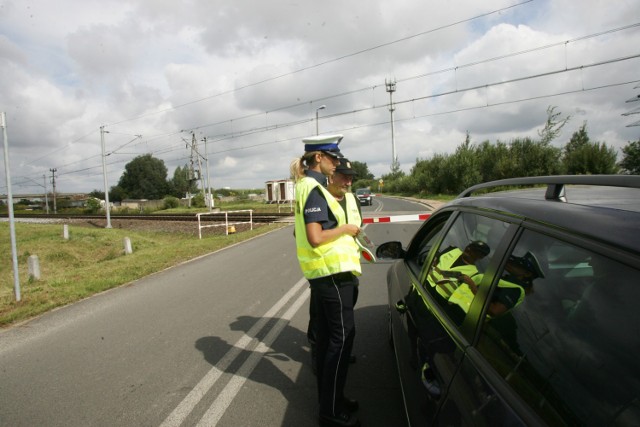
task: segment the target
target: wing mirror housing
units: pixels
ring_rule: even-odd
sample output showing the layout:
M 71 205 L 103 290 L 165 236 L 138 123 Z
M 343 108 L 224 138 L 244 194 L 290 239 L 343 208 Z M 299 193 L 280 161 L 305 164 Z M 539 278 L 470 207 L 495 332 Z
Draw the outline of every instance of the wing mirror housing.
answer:
M 402 247 L 402 243 L 398 241 L 392 241 L 390 242 L 386 242 L 378 246 L 376 250 L 376 257 L 379 259 L 393 260 L 405 258 L 404 257 L 406 253 Z

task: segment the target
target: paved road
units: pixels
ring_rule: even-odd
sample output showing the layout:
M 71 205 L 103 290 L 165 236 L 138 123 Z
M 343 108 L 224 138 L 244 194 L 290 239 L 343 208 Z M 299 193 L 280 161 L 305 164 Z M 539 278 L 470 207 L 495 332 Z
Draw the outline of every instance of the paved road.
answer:
M 291 226 L 147 277 L 136 282 L 55 311 L 0 333 L 0 426 L 248 426 L 317 426 L 315 380 L 309 368 L 305 333 L 308 316 L 308 289 L 296 261 Z M 347 392 L 361 401 L 360 417 L 364 426 L 402 426 L 404 413 L 394 359 L 386 338 L 386 264 L 365 264 L 359 301 L 356 312 L 357 332 L 355 350 L 358 360 L 350 372 Z M 370 225 L 366 231 L 377 244 L 387 240 L 408 240 L 420 223 Z M 423 206 L 379 197 L 371 207 L 363 207 L 365 214 L 425 211 Z

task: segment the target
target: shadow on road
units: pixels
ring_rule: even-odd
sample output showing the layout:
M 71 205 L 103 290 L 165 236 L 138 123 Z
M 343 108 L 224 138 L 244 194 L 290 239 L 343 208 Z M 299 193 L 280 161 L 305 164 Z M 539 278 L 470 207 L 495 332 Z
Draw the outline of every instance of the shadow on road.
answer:
M 235 409 L 226 412 L 219 425 L 241 425 L 258 422 L 262 425 L 300 426 L 317 426 L 317 393 L 315 377 L 310 369 L 310 355 L 305 331 L 296 328 L 287 322 L 282 331 L 267 351 L 263 353 L 254 369 L 248 372 L 248 379 L 267 386 L 279 392 L 287 403 L 284 415 L 273 405 L 279 402 L 271 396 L 263 399 L 252 393 L 239 393 L 230 407 Z M 387 341 L 386 306 L 370 306 L 356 309 L 356 336 L 354 351 L 358 361 L 350 367 L 345 394 L 360 400 L 358 416 L 364 426 L 405 426 L 401 393 L 393 353 Z M 216 367 L 233 346 L 218 337 L 208 336 L 196 340 L 195 347 L 200 351 L 207 362 Z M 240 376 L 244 365 L 256 351 L 242 350 L 234 362 L 224 372 Z M 229 325 L 231 330 L 249 332 L 260 318 L 249 316 L 240 316 Z M 270 331 L 281 319 L 271 317 L 255 337 L 263 343 Z M 247 410 L 237 410 L 238 406 Z

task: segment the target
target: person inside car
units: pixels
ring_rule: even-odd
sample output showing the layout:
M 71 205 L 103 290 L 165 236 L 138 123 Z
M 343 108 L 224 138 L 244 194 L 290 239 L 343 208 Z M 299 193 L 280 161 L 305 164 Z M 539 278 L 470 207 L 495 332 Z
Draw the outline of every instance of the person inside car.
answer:
M 444 300 L 448 300 L 459 286 L 467 282 L 474 283 L 472 278 L 480 274 L 476 264 L 490 253 L 490 247 L 482 241 L 476 240 L 471 242 L 462 250 L 455 246 L 448 247 L 436 256 L 427 275 L 427 281 Z M 419 323 L 426 322 L 420 330 L 429 330 L 430 336 L 416 339 L 416 347 L 415 351 L 419 362 L 421 380 L 429 395 L 438 398 L 441 392 L 441 387 L 432 368 L 433 358 L 436 353 L 444 353 L 452 350 L 446 346 L 446 340 L 442 340 L 444 332 L 437 324 L 427 324 L 433 321 L 431 317 L 415 319 Z M 455 320 L 463 320 L 458 316 L 459 310 L 449 312 Z M 406 300 L 410 300 L 410 294 Z
M 533 292 L 533 281 L 537 278 L 544 278 L 544 274 L 537 259 L 533 253 L 529 251 L 521 257 L 510 255 L 505 265 L 503 275 L 499 281 L 494 293 L 488 309 L 488 314 L 492 317 L 500 316 L 510 310 L 522 303 L 526 294 Z M 470 280 L 464 280 L 464 284 L 458 287 L 449 298 L 449 302 L 457 305 L 462 308 L 466 314 L 485 274 L 478 274 Z
M 467 281 L 472 281 L 472 277 L 476 276 L 479 272 L 476 266 L 477 262 L 485 257 L 490 253 L 490 249 L 488 245 L 481 241 L 477 240 L 471 242 L 462 250 L 454 246 L 448 247 L 435 258 L 427 277 L 428 283 L 436 289 L 437 293 L 445 299 L 449 299 L 460 283 Z

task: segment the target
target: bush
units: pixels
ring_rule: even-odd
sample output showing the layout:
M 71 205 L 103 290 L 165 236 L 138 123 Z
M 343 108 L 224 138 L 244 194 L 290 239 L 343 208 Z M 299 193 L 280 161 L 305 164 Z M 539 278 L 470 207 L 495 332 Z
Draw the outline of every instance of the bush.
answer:
M 89 198 L 86 203 L 85 212 L 85 213 L 90 214 L 94 214 L 98 212 L 101 208 L 99 199 L 93 198 Z
M 177 197 L 172 196 L 168 196 L 163 199 L 164 201 L 164 209 L 170 209 L 179 207 L 180 203 L 180 202 Z

